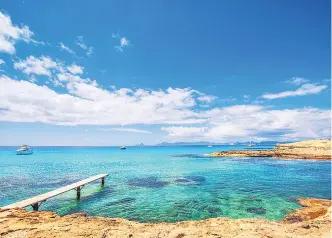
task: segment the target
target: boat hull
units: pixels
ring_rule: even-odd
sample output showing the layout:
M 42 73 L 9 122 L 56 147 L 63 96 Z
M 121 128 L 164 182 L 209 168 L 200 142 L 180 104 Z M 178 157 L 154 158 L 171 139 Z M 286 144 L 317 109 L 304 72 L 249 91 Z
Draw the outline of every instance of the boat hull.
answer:
M 29 155 L 33 154 L 33 151 L 31 150 L 27 150 L 29 151 L 16 151 L 16 154 L 19 155 Z

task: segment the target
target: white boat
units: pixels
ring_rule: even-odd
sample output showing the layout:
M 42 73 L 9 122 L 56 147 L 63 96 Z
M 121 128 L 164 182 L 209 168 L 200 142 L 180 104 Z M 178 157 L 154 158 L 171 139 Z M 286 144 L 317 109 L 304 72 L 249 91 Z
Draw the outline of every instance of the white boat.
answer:
M 208 145 L 207 147 L 212 147 L 212 145 Z
M 19 148 L 21 149 L 16 150 L 16 154 L 19 155 L 29 155 L 33 154 L 33 153 L 32 149 L 27 146 L 28 145 L 24 145 Z
M 250 141 L 250 144 L 249 142 L 248 147 L 252 147 L 256 145 L 253 143 L 251 142 L 253 141 Z
M 120 150 L 126 150 L 126 146 L 122 146 L 121 145 Z

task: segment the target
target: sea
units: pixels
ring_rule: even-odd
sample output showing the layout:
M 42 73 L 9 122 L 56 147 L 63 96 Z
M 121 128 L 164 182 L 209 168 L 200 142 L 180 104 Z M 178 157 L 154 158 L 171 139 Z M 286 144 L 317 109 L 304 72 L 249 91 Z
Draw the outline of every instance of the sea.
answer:
M 331 199 L 331 165 L 329 161 L 298 160 L 266 158 L 208 157 L 204 155 L 218 151 L 241 149 L 248 149 L 244 146 L 141 146 L 121 150 L 117 147 L 31 147 L 35 152 L 31 155 L 16 155 L 15 151 L 18 147 L 0 147 L 0 207 L 34 196 L 41 194 L 98 174 L 109 174 L 102 187 L 100 180 L 84 186 L 81 191 L 81 199 L 77 202 L 75 189 L 45 201 L 40 207 L 40 210 L 49 210 L 61 215 L 84 212 L 91 216 L 118 217 L 140 222 L 170 222 L 192 220 L 199 220 L 216 217 L 243 218 L 263 218 L 275 221 L 282 220 L 288 213 L 300 208 L 295 198 L 306 197 Z M 270 149 L 273 145 L 254 147 L 254 149 Z

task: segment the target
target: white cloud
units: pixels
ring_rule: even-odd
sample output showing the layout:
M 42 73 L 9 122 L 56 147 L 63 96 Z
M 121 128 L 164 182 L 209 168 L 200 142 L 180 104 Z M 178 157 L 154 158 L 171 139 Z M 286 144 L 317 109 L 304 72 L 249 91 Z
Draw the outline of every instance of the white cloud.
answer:
M 114 47 L 119 51 L 122 52 L 124 48 L 128 47 L 130 45 L 130 41 L 125 37 L 120 36 L 119 34 L 114 34 L 113 32 L 112 37 L 112 38 L 116 38 L 119 39 L 120 42 L 118 43 L 120 44 Z
M 174 126 L 170 127 L 162 127 L 161 130 L 168 132 L 169 136 L 178 137 L 195 137 L 202 136 L 207 128 L 208 127 L 193 127 L 177 126 Z
M 0 52 L 6 52 L 4 53 L 14 54 L 15 52 L 15 48 L 14 46 L 17 41 L 21 40 L 28 43 L 31 42 L 35 42 L 32 38 L 34 34 L 30 30 L 28 26 L 24 25 L 20 27 L 16 26 L 12 24 L 10 16 L 7 15 L 1 12 L 0 13 Z
M 66 51 L 75 56 L 76 56 L 76 53 L 71 49 L 65 45 L 61 42 L 60 41 L 59 46 L 62 50 Z
M 288 97 L 297 96 L 301 96 L 313 94 L 317 94 L 327 88 L 327 85 L 308 84 L 303 84 L 297 90 L 293 91 L 288 91 L 272 94 L 274 93 L 267 93 L 262 95 L 263 98 L 268 99 L 275 99 Z
M 88 46 L 84 43 L 83 36 L 77 36 L 77 40 L 76 43 L 78 46 L 86 51 L 87 56 L 91 56 L 93 52 L 93 47 Z
M 5 61 L 2 59 L 0 59 L 0 65 L 5 64 Z
M 292 79 L 285 81 L 288 83 L 298 85 L 298 86 L 305 83 L 309 82 L 310 81 L 306 79 L 301 77 L 295 77 L 291 78 Z
M 73 74 L 83 74 L 84 67 L 74 64 L 71 64 L 73 65 L 67 67 L 68 71 Z
M 66 72 L 57 73 L 55 82 L 64 87 L 67 93 L 58 93 L 46 86 L 40 86 L 28 81 L 18 81 L 4 75 L 0 76 L 0 121 L 25 122 L 39 122 L 58 125 L 103 125 L 118 126 L 148 124 L 155 124 L 162 125 L 161 130 L 166 131 L 172 140 L 185 140 L 190 141 L 201 140 L 221 142 L 272 139 L 281 140 L 330 137 L 330 119 L 331 111 L 314 108 L 301 108 L 278 110 L 258 105 L 238 105 L 214 108 L 209 110 L 204 110 L 198 106 L 201 102 L 198 98 L 202 96 L 201 92 L 188 88 L 169 88 L 165 90 L 151 90 L 123 88 L 119 89 L 114 88 L 107 90 L 100 87 L 96 81 Z M 138 128 L 114 127 L 105 130 L 135 132 L 140 133 Z M 35 77 L 31 77 L 30 81 L 35 81 Z
M 326 110 L 314 108 L 304 108 L 287 110 L 272 110 L 268 107 L 249 105 L 236 105 L 228 107 L 217 108 L 207 111 L 200 112 L 201 116 L 208 119 L 203 127 L 191 127 L 175 126 L 161 129 L 168 132 L 170 137 L 178 137 L 178 141 L 192 141 L 196 139 L 208 141 L 224 142 L 273 139 L 281 141 L 314 138 L 328 138 L 330 135 L 330 110 Z
M 197 98 L 197 99 L 202 102 L 205 103 L 210 103 L 216 99 L 217 97 L 209 95 L 203 95 Z
M 137 129 L 133 128 L 124 128 L 121 127 L 117 128 L 105 128 L 99 129 L 97 130 L 104 131 L 118 131 L 125 132 L 136 133 L 151 134 L 151 132 L 146 130 Z
M 51 72 L 50 69 L 54 69 L 58 67 L 58 64 L 51 59 L 50 57 L 42 56 L 39 58 L 37 58 L 33 56 L 29 56 L 26 60 L 22 60 L 14 63 L 14 68 L 17 69 L 21 70 L 26 74 L 31 74 L 42 75 L 51 76 Z
M 27 81 L 20 81 L 14 80 L 6 76 L 0 76 L 0 82 L 1 86 L 0 95 L 1 121 L 25 121 L 40 122 L 61 125 L 121 125 L 144 124 L 159 124 L 188 123 L 203 122 L 205 118 L 198 118 L 198 114 L 191 109 L 196 105 L 196 100 L 197 94 L 194 90 L 187 88 L 182 89 L 174 88 L 168 88 L 167 90 L 149 91 L 141 89 L 137 89 L 133 90 L 126 88 L 110 91 L 100 88 L 94 80 L 86 79 L 67 73 L 57 74 L 57 80 L 67 89 L 68 93 L 60 94 L 45 86 L 40 86 Z M 21 105 L 25 105 L 24 109 Z

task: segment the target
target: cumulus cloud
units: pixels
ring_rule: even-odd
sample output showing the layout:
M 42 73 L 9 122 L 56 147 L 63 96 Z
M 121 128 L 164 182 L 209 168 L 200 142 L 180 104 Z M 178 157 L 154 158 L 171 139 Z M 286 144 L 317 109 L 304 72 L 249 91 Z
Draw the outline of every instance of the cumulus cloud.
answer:
M 24 25 L 20 27 L 13 25 L 10 16 L 7 15 L 1 12 L 0 13 L 0 52 L 8 53 L 10 54 L 14 54 L 15 52 L 15 44 L 16 42 L 21 40 L 27 43 L 32 42 L 37 42 L 32 39 L 32 38 L 34 34 L 29 28 L 28 26 Z
M 124 48 L 128 47 L 130 45 L 130 41 L 125 37 L 120 36 L 119 34 L 114 34 L 113 32 L 112 37 L 112 38 L 116 38 L 119 39 L 120 43 L 119 41 L 119 45 L 116 45 L 115 47 L 118 51 L 122 52 Z
M 217 97 L 209 95 L 203 95 L 197 98 L 197 99 L 202 102 L 205 103 L 210 103 L 216 99 Z
M 255 105 L 236 105 L 222 108 L 216 108 L 211 110 L 200 112 L 201 116 L 207 119 L 204 127 L 192 127 L 174 126 L 160 129 L 168 132 L 171 137 L 177 136 L 179 139 L 191 141 L 194 137 L 203 140 L 221 142 L 243 141 L 254 140 L 264 140 L 273 139 L 282 141 L 285 140 L 292 140 L 312 138 L 325 138 L 330 137 L 330 110 L 326 110 L 314 108 L 306 108 L 283 110 L 272 110 L 268 107 L 264 107 Z
M 74 64 L 73 64 L 69 66 L 68 65 L 67 69 L 70 73 L 75 74 L 83 74 L 84 67 Z
M 91 56 L 93 52 L 93 47 L 89 46 L 86 45 L 84 41 L 83 36 L 77 36 L 76 44 L 81 48 L 85 50 L 86 51 L 86 55 L 89 56 Z
M 38 58 L 37 58 L 33 56 L 29 56 L 26 60 L 22 60 L 14 63 L 14 68 L 17 69 L 21 70 L 26 74 L 30 75 L 31 74 L 42 75 L 51 76 L 51 72 L 50 69 L 54 69 L 58 67 L 58 64 L 51 59 L 50 57 L 42 56 Z
M 281 140 L 330 137 L 330 110 L 311 108 L 304 108 L 277 110 L 258 105 L 238 105 L 214 108 L 209 110 L 204 110 L 197 107 L 201 103 L 198 99 L 202 94 L 190 88 L 169 88 L 165 90 L 158 90 L 130 89 L 126 88 L 107 90 L 100 87 L 96 81 L 66 72 L 57 74 L 57 79 L 66 89 L 68 93 L 58 93 L 44 85 L 40 86 L 28 81 L 18 81 L 3 75 L 0 78 L 0 121 L 29 122 L 39 122 L 58 125 L 119 125 L 156 124 L 162 125 L 161 130 L 166 131 L 170 137 L 191 141 L 196 139 L 221 142 L 238 141 L 273 138 Z M 134 132 L 140 133 L 136 128 L 114 127 L 107 130 Z
M 309 84 L 303 84 L 297 89 L 293 91 L 286 91 L 278 93 L 267 93 L 262 95 L 262 98 L 267 99 L 275 99 L 288 97 L 301 96 L 313 94 L 317 94 L 327 88 L 327 85 Z
M 151 132 L 146 130 L 137 129 L 133 128 L 127 128 L 120 127 L 116 128 L 105 128 L 99 129 L 97 130 L 104 131 L 119 131 L 123 132 L 136 133 L 151 134 Z
M 59 81 L 67 89 L 67 93 L 58 93 L 44 85 L 40 86 L 27 81 L 18 81 L 5 76 L 0 76 L 0 82 L 1 86 L 0 93 L 0 108 L 2 108 L 0 116 L 0 121 L 15 121 L 38 122 L 60 125 L 121 125 L 144 124 L 159 124 L 188 123 L 203 122 L 205 118 L 198 118 L 198 114 L 191 108 L 196 105 L 197 94 L 194 90 L 187 88 L 182 89 L 174 88 L 169 88 L 166 90 L 150 91 L 142 89 L 136 89 L 134 90 L 126 88 L 110 91 L 100 88 L 94 80 L 82 78 L 78 76 L 67 73 L 57 75 Z M 25 105 L 23 109 L 21 105 Z

